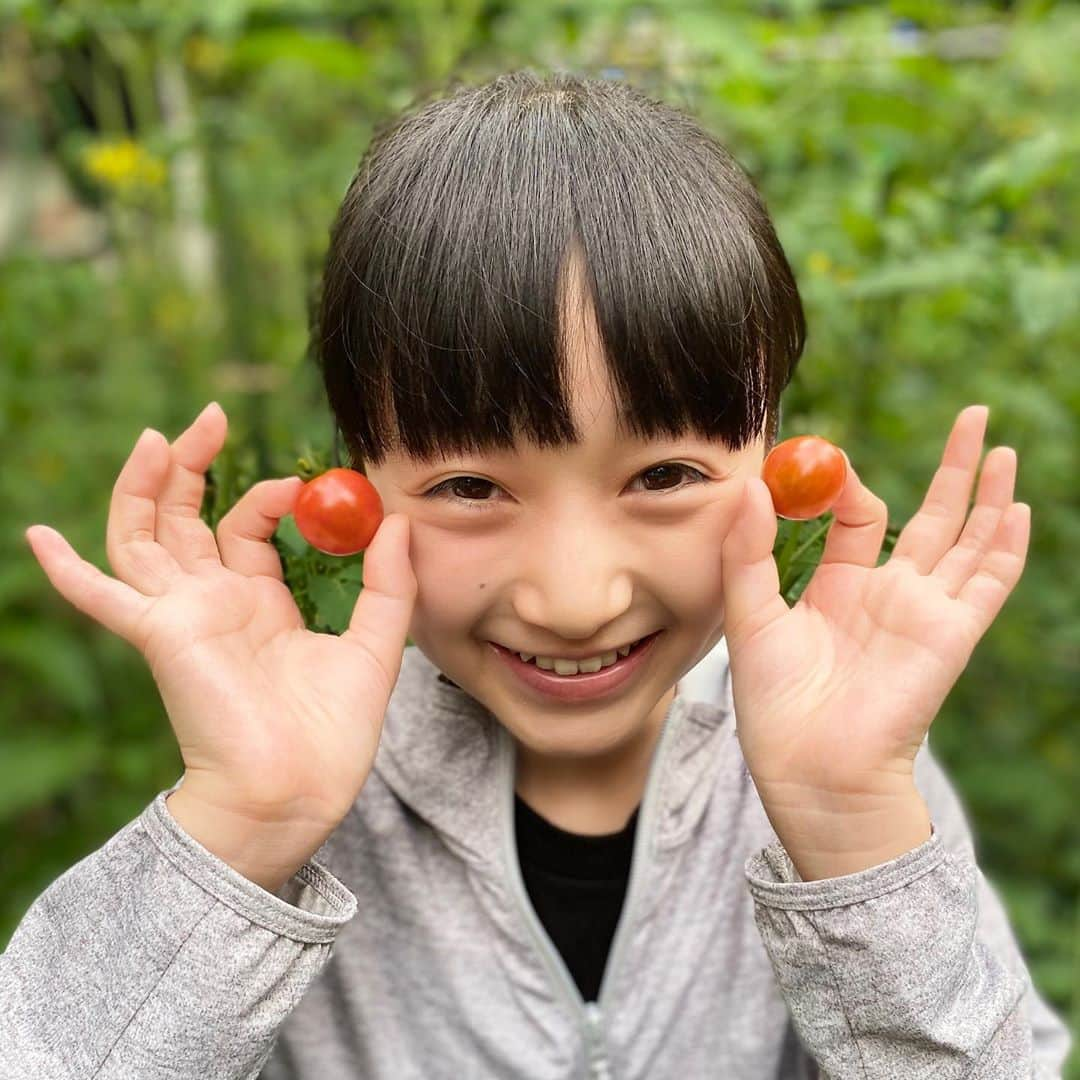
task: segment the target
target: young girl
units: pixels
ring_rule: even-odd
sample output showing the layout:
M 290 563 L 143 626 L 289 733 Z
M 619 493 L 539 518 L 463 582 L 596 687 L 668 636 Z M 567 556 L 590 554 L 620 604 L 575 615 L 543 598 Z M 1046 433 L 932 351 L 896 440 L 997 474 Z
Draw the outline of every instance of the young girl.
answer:
M 364 561 L 364 588 L 342 636 L 307 632 L 269 540 L 302 486 L 297 477 L 256 483 L 211 533 L 199 517 L 205 472 L 226 439 L 226 416 L 214 402 L 172 443 L 148 428 L 117 478 L 108 523 L 109 578 L 40 526 L 28 534 L 48 578 L 71 603 L 136 646 L 152 668 L 184 759 L 185 776 L 107 843 L 56 880 L 28 911 L 0 962 L 0 1075 L 11 1078 L 347 1080 L 442 1078 L 998 1078 L 1059 1076 L 1070 1036 L 1035 991 L 1000 902 L 978 869 L 965 813 L 925 741 L 936 713 L 1020 576 L 1028 547 L 1029 508 L 1013 501 L 1016 453 L 1004 446 L 987 453 L 969 516 L 989 410 L 961 410 L 923 505 L 879 568 L 887 507 L 849 471 L 819 570 L 794 609 L 783 601 L 772 556 L 777 518 L 759 470 L 778 433 L 779 399 L 803 348 L 804 318 L 792 274 L 759 196 L 729 155 L 688 116 L 616 82 L 516 72 L 425 104 L 377 135 L 344 199 L 332 236 L 314 342 L 331 405 L 354 458 L 378 488 L 388 513 Z

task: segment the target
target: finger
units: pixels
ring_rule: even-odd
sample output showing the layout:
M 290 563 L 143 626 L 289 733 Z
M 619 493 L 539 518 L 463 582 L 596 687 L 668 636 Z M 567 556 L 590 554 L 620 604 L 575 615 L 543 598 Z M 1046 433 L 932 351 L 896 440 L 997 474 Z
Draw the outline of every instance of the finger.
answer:
M 280 556 L 270 540 L 277 528 L 281 518 L 292 512 L 297 497 L 305 482 L 300 476 L 262 480 L 253 485 L 219 521 L 216 532 L 217 542 L 223 565 L 246 576 L 268 576 L 280 581 L 284 580 Z
M 1024 503 L 1012 503 L 1001 516 L 989 549 L 976 572 L 960 590 L 957 599 L 972 608 L 979 623 L 980 632 L 985 632 L 996 617 L 1021 576 L 1025 564 L 1030 536 L 1030 507 Z
M 130 643 L 142 648 L 139 627 L 153 602 L 134 588 L 105 574 L 95 566 L 80 557 L 61 534 L 48 526 L 36 525 L 27 529 L 25 535 L 35 557 L 57 591 L 75 607 Z
M 829 527 L 820 564 L 841 563 L 872 568 L 876 566 L 888 524 L 888 511 L 886 503 L 862 483 L 845 453 L 847 468 L 845 484 L 837 500 L 831 508 L 835 518 Z
M 919 510 L 902 530 L 891 555 L 892 559 L 908 559 L 923 574 L 928 574 L 955 543 L 967 516 L 969 501 L 980 459 L 989 412 L 985 405 L 972 405 L 960 411 L 945 446 L 942 459 Z
M 1017 459 L 1015 451 L 1010 447 L 996 447 L 986 456 L 980 477 L 976 503 L 957 542 L 944 556 L 933 570 L 931 576 L 940 580 L 949 595 L 955 597 L 979 567 L 994 539 L 1002 516 L 1012 503 L 1015 485 Z
M 218 568 L 221 564 L 220 555 L 213 532 L 200 516 L 205 484 L 205 472 L 223 445 L 227 432 L 227 417 L 217 402 L 211 402 L 171 444 L 171 466 L 157 501 L 157 538 L 184 569 L 192 573 Z
M 758 476 L 747 479 L 732 528 L 724 539 L 721 550 L 721 585 L 724 608 L 724 636 L 733 650 L 776 619 L 786 615 L 789 609 L 780 592 L 778 569 L 772 555 L 778 529 L 776 513 L 768 487 Z
M 385 516 L 363 559 L 363 586 L 352 614 L 349 627 L 343 635 L 367 650 L 378 662 L 386 677 L 386 693 L 390 692 L 397 678 L 417 593 L 417 584 L 409 556 L 410 524 L 406 515 L 396 513 Z
M 183 571 L 171 554 L 156 541 L 156 498 L 165 480 L 169 465 L 168 442 L 160 432 L 147 427 L 138 440 L 114 483 L 106 531 L 106 552 L 109 563 L 118 579 L 145 595 L 152 596 L 164 594 Z

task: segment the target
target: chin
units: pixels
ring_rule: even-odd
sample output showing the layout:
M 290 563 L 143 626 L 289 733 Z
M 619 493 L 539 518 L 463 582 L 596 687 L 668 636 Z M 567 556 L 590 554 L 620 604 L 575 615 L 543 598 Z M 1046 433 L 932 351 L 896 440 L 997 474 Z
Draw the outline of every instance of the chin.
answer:
M 536 752 L 582 756 L 591 756 L 609 751 L 639 735 L 646 720 L 675 683 L 669 683 L 665 689 L 640 689 L 635 693 L 603 703 L 581 703 L 570 705 L 559 703 L 544 704 L 501 696 L 498 708 L 489 707 L 503 725 Z M 512 718 L 511 724 L 504 721 L 503 716 Z
M 499 721 L 517 741 L 525 745 L 534 754 L 550 758 L 559 757 L 584 759 L 603 755 L 615 749 L 635 734 L 636 728 L 624 730 L 614 724 L 601 724 L 593 717 L 581 717 L 579 721 L 553 726 L 542 718 L 523 717 L 512 725 Z

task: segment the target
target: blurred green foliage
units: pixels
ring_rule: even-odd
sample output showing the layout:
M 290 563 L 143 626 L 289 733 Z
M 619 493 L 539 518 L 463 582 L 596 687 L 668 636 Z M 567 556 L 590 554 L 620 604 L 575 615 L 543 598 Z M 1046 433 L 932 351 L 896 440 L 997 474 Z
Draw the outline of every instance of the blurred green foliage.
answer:
M 204 516 L 213 522 L 258 478 L 321 470 L 335 460 L 330 417 L 306 352 L 307 310 L 334 212 L 374 126 L 451 75 L 475 81 L 511 67 L 564 68 L 625 78 L 696 112 L 751 171 L 768 202 L 804 293 L 810 324 L 809 346 L 785 398 L 782 437 L 813 431 L 845 447 L 861 478 L 890 505 L 890 542 L 919 506 L 957 411 L 973 401 L 991 405 L 988 445 L 1009 444 L 1019 452 L 1017 499 L 1032 504 L 1032 540 L 1025 574 L 938 717 L 930 737 L 970 811 L 984 871 L 1000 890 L 1041 992 L 1080 1031 L 1080 845 L 1077 833 L 1080 745 L 1075 727 L 1080 629 L 1072 555 L 1080 538 L 1076 477 L 1080 379 L 1072 356 L 1080 339 L 1080 116 L 1080 10 L 1065 4 L 743 2 L 720 6 L 659 2 L 447 4 L 417 0 L 356 10 L 327 0 L 80 4 L 9 0 L 0 7 L 0 208 L 0 439 L 8 465 L 0 475 L 5 513 L 0 531 L 0 846 L 3 856 L 0 941 L 53 878 L 102 844 L 183 770 L 155 685 L 140 655 L 59 598 L 29 552 L 21 531 L 35 521 L 55 525 L 86 559 L 107 570 L 104 530 L 112 484 L 139 431 L 150 425 L 174 438 L 211 398 L 230 416 L 230 440 L 210 473 Z M 309 626 L 339 631 L 360 586 L 360 562 L 314 554 L 286 518 L 274 539 Z M 799 527 L 781 521 L 784 591 L 793 601 L 811 572 L 828 518 Z M 813 531 L 819 534 L 794 565 L 785 561 Z

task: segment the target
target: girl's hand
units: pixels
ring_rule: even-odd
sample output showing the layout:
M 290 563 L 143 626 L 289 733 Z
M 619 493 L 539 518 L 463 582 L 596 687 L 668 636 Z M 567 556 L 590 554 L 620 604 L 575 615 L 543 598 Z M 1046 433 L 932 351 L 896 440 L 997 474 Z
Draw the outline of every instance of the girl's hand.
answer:
M 977 404 L 960 411 L 922 506 L 901 533 L 888 562 L 876 567 L 887 525 L 887 505 L 863 485 L 852 468 L 837 504 L 821 562 L 796 605 L 790 609 L 781 596 L 773 549 L 778 525 L 767 486 L 758 477 L 747 481 L 738 517 L 722 548 L 723 599 L 738 732 L 744 757 L 777 834 L 804 879 L 847 873 L 888 860 L 930 838 L 930 818 L 913 782 L 913 761 L 936 714 L 1021 575 L 1029 542 L 1030 507 L 1013 501 L 1017 455 L 1010 447 L 996 447 L 986 456 L 974 508 L 968 517 L 968 504 L 982 452 L 988 409 Z
M 114 485 L 107 528 L 107 556 L 117 578 L 109 577 L 77 554 L 58 533 L 38 527 L 27 531 L 35 555 L 55 588 L 76 607 L 135 646 L 145 657 L 159 688 L 185 764 L 184 795 L 208 817 L 304 829 L 306 835 L 329 834 L 344 817 L 371 771 L 387 703 L 399 671 L 417 586 L 408 557 L 408 520 L 399 514 L 386 517 L 365 557 L 362 589 L 347 630 L 339 636 L 309 632 L 284 580 L 279 556 L 269 540 L 282 517 L 289 513 L 304 482 L 299 477 L 265 480 L 252 486 L 219 522 L 215 535 L 200 517 L 206 470 L 224 443 L 228 424 L 222 408 L 212 402 L 172 444 L 151 428 L 143 432 Z

